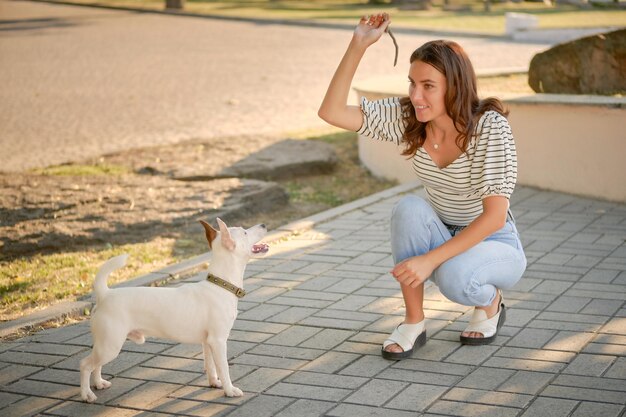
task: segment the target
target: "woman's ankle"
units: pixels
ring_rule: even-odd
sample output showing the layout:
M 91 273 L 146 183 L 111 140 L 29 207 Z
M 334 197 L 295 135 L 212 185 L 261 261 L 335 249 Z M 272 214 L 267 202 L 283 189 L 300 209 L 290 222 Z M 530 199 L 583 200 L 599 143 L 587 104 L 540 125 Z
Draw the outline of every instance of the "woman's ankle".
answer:
M 405 316 L 405 319 L 403 323 L 408 324 L 416 324 L 422 322 L 425 318 L 423 311 L 420 315 L 420 313 L 413 315 L 409 316 Z

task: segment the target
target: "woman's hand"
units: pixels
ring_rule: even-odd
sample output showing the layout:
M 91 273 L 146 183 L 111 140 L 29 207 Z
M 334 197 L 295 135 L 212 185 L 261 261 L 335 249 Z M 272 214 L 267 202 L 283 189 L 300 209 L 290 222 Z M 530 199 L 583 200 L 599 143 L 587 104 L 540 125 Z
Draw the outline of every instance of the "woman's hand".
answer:
M 425 280 L 429 278 L 436 266 L 426 255 L 409 258 L 397 264 L 391 272 L 398 282 L 404 285 L 410 286 L 411 288 L 415 288 L 422 284 Z
M 386 13 L 379 13 L 379 14 L 368 16 L 370 17 L 365 16 L 361 18 L 354 32 L 354 40 L 367 47 L 379 40 L 380 38 L 385 32 L 391 21 L 389 15 Z

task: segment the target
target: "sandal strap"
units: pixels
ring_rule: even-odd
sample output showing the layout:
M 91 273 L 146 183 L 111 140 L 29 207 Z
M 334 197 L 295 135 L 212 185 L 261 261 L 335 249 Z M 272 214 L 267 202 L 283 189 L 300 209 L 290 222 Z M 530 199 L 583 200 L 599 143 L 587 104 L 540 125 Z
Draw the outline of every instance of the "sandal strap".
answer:
M 422 320 L 420 323 L 410 324 L 401 323 L 383 343 L 383 349 L 392 344 L 398 344 L 405 352 L 411 350 L 418 336 L 424 332 L 425 320 Z
M 500 306 L 498 313 L 491 318 L 489 320 L 485 311 L 480 309 L 475 309 L 470 319 L 469 324 L 463 332 L 473 332 L 482 333 L 485 338 L 493 336 L 497 331 L 497 326 L 502 310 Z

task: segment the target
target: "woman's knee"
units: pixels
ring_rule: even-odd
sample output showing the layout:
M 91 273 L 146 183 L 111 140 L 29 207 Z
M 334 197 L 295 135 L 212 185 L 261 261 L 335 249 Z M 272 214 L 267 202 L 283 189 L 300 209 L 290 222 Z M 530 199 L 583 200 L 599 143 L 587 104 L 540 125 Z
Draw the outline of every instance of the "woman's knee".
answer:
M 423 216 L 423 215 L 432 211 L 432 209 L 427 201 L 420 197 L 413 195 L 408 195 L 399 200 L 394 207 L 392 211 L 392 215 L 391 219 L 392 223 L 403 224 L 413 221 L 418 217 Z

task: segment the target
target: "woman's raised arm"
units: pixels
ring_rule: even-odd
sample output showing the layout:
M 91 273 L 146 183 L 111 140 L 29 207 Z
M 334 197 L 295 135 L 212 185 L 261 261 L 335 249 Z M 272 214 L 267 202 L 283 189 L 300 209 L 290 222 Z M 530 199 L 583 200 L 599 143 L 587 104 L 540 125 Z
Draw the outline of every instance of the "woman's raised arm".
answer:
M 347 104 L 351 84 L 358 66 L 367 48 L 378 40 L 385 32 L 390 22 L 389 14 L 384 13 L 366 17 L 362 17 L 354 32 L 353 37 L 331 81 L 318 113 L 319 117 L 332 125 L 352 131 L 357 131 L 363 123 L 363 116 L 358 106 L 351 106 Z

